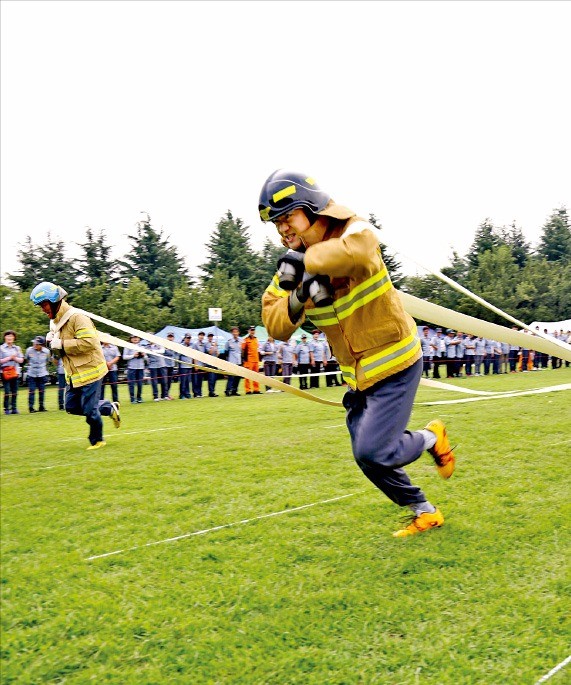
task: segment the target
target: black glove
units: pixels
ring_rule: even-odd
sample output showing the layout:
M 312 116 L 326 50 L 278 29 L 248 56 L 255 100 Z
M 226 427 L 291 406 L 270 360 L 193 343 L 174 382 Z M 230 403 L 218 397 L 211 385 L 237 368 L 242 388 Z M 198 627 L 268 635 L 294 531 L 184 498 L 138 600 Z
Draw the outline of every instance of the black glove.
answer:
M 329 277 L 322 275 L 313 275 L 305 272 L 300 285 L 289 297 L 289 304 L 290 312 L 295 318 L 300 313 L 308 299 L 311 298 L 316 307 L 330 306 L 333 302 L 333 299 Z
M 278 276 L 279 286 L 285 290 L 294 290 L 300 284 L 305 270 L 304 263 L 304 254 L 293 250 L 289 250 L 277 261 Z

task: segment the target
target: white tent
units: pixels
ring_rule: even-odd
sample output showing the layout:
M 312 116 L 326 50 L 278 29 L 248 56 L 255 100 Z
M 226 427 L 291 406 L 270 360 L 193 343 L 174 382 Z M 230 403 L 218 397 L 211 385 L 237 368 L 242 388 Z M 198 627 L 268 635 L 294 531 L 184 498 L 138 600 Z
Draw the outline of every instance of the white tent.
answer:
M 562 329 L 564 332 L 571 331 L 571 319 L 555 322 L 543 322 L 535 321 L 528 325 L 533 329 L 538 328 L 542 333 L 546 328 L 548 333 L 558 332 Z

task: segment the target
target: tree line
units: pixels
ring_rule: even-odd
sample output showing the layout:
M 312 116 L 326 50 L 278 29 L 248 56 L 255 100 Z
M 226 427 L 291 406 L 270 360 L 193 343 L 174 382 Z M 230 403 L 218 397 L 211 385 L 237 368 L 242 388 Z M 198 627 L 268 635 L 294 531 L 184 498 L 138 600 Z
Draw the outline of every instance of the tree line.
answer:
M 48 233 L 43 244 L 34 244 L 29 235 L 18 252 L 19 270 L 6 276 L 14 286 L 0 286 L 3 328 L 15 329 L 24 343 L 46 328 L 45 315 L 29 303 L 29 291 L 42 280 L 57 282 L 70 293 L 69 301 L 74 305 L 139 329 L 155 331 L 169 324 L 189 328 L 208 326 L 208 308 L 221 307 L 223 312 L 222 327 L 228 329 L 235 324 L 242 330 L 261 321 L 260 298 L 275 272 L 276 261 L 285 251 L 267 238 L 260 253 L 252 248 L 248 227 L 228 210 L 217 224 L 206 245 L 207 260 L 200 267 L 202 274 L 198 279 L 191 278 L 179 250 L 162 231 L 154 228 L 149 216 L 137 223 L 135 232 L 127 237 L 131 248 L 121 259 L 115 259 L 104 230 L 97 233 L 87 227 L 78 259 L 67 258 L 65 243 Z M 515 223 L 508 227 L 496 227 L 488 218 L 477 227 L 471 247 L 463 257 L 453 252 L 450 266 L 442 268 L 443 273 L 517 318 L 528 322 L 532 320 L 559 320 L 571 317 L 571 231 L 567 209 L 563 207 L 553 211 L 544 224 L 538 246 L 533 249 Z M 414 295 L 455 310 L 502 324 L 500 318 L 432 276 L 402 276 L 400 263 L 380 242 L 386 265 L 396 286 Z M 382 228 L 372 213 L 368 219 L 377 229 Z

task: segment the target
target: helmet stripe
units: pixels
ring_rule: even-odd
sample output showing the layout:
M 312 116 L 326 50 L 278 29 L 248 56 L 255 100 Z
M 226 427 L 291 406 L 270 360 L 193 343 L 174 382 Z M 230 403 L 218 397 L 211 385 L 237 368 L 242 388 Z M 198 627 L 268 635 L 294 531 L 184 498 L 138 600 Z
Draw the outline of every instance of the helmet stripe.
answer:
M 277 203 L 284 198 L 296 193 L 296 185 L 290 185 L 275 193 L 272 197 L 273 202 Z

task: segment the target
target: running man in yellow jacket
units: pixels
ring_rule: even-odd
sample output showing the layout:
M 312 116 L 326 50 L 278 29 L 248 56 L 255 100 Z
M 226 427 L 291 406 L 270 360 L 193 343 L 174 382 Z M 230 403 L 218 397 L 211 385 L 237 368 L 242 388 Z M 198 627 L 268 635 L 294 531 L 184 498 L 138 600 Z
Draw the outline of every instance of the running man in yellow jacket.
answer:
M 38 305 L 50 319 L 50 332 L 46 338 L 52 350 L 58 350 L 63 362 L 67 384 L 65 395 L 65 408 L 68 413 L 85 416 L 90 429 L 88 450 L 95 450 L 104 446 L 102 416 L 110 416 L 116 427 L 120 427 L 119 403 L 106 400 L 100 400 L 102 380 L 108 370 L 96 329 L 90 318 L 74 309 L 65 300 L 67 293 L 62 287 L 50 282 L 42 282 L 32 290 L 30 298 L 34 305 Z
M 269 334 L 278 339 L 287 339 L 307 318 L 326 335 L 348 386 L 343 402 L 355 460 L 365 475 L 396 504 L 409 507 L 413 513 L 410 524 L 392 534 L 396 537 L 408 536 L 443 525 L 443 514 L 428 501 L 423 492 L 411 483 L 403 467 L 417 460 L 426 449 L 431 454 L 442 477 L 449 478 L 455 469 L 455 460 L 444 424 L 439 420 L 431 421 L 424 430 L 412 431 L 407 429 L 417 388 L 422 374 L 422 355 L 415 322 L 404 310 L 383 262 L 378 239 L 372 226 L 345 207 L 337 204 L 308 175 L 278 169 L 267 179 L 260 194 L 259 209 L 261 220 L 275 224 L 285 245 L 291 248 L 278 262 L 278 272 L 262 297 L 262 317 Z

